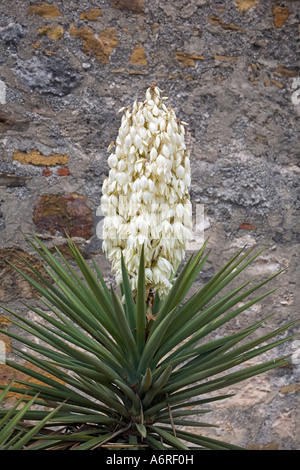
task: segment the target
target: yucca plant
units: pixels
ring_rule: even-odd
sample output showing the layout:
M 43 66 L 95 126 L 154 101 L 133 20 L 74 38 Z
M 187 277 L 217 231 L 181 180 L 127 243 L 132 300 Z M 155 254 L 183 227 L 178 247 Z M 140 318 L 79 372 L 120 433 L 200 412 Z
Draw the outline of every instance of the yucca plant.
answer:
M 15 319 L 14 323 L 26 333 L 26 338 L 11 331 L 3 332 L 24 344 L 27 350 L 15 350 L 24 362 L 6 361 L 10 365 L 36 380 L 21 382 L 22 387 L 12 386 L 11 390 L 18 393 L 26 391 L 27 401 L 39 394 L 34 403 L 43 408 L 36 411 L 25 410 L 24 417 L 42 423 L 37 436 L 30 436 L 30 448 L 90 450 L 107 448 L 122 449 L 237 449 L 235 445 L 205 437 L 205 428 L 211 425 L 201 419 L 209 410 L 205 405 L 227 397 L 223 390 L 234 384 L 287 363 L 289 358 L 282 357 L 251 366 L 246 362 L 289 340 L 284 335 L 290 324 L 259 337 L 256 330 L 269 318 L 264 318 L 233 334 L 220 336 L 219 329 L 254 304 L 264 299 L 272 290 L 251 298 L 255 292 L 279 273 L 259 282 L 252 280 L 235 285 L 236 278 L 260 255 L 252 250 L 241 250 L 194 295 L 189 297 L 190 289 L 207 260 L 206 243 L 187 262 L 179 272 L 177 268 L 183 261 L 190 237 L 191 207 L 188 191 L 191 179 L 189 155 L 184 142 L 184 123 L 180 122 L 171 108 L 164 105 L 159 89 L 153 85 L 147 90 L 145 102 L 134 104 L 132 112 L 126 107 L 116 142 L 108 148 L 116 148 L 108 159 L 110 172 L 103 184 L 102 208 L 105 218 L 103 230 L 103 247 L 115 273 L 117 288 L 108 287 L 95 261 L 90 266 L 70 237 L 68 242 L 73 261 L 68 261 L 57 248 L 55 255 L 36 237 L 26 238 L 38 255 L 43 259 L 47 275 L 43 275 L 25 260 L 33 276 L 14 268 L 39 292 L 42 307 L 26 306 L 41 318 L 41 322 L 33 322 L 25 317 L 6 309 Z M 195 428 L 196 432 L 187 432 L 184 427 Z M 0 414 L 5 420 L 6 412 L 1 410 Z M 55 410 L 55 415 L 49 415 L 49 410 Z
M 47 423 L 60 407 L 61 406 L 49 413 L 35 425 L 23 422 L 24 415 L 30 413 L 30 409 L 35 403 L 37 396 L 34 396 L 24 404 L 25 397 L 24 393 L 15 403 L 13 407 L 9 411 L 4 414 L 0 420 L 0 450 L 22 450 L 31 443 L 38 434 L 40 430 L 44 428 Z M 3 403 L 9 392 L 12 386 L 13 382 L 10 382 L 4 389 L 0 395 L 0 405 Z
M 34 382 L 20 380 L 22 387 L 11 386 L 11 391 L 24 393 L 24 386 L 27 397 L 35 397 L 35 403 L 47 409 L 43 411 L 24 411 L 23 419 L 47 420 L 47 432 L 39 431 L 37 448 L 72 449 L 81 450 L 110 448 L 155 449 L 238 449 L 235 445 L 205 437 L 205 428 L 209 425 L 197 418 L 209 411 L 205 405 L 228 397 L 220 393 L 224 388 L 287 363 L 289 359 L 285 356 L 242 368 L 235 368 L 290 339 L 286 336 L 270 342 L 276 336 L 285 332 L 291 323 L 260 337 L 249 338 L 268 317 L 250 325 L 239 332 L 216 339 L 209 339 L 222 326 L 273 291 L 263 293 L 249 301 L 248 297 L 277 275 L 257 283 L 245 282 L 224 294 L 224 290 L 260 253 L 238 252 L 210 281 L 188 300 L 184 300 L 192 284 L 206 261 L 205 246 L 187 262 L 175 280 L 168 295 L 162 300 L 155 294 L 151 317 L 147 313 L 143 249 L 139 269 L 136 297 L 132 293 L 126 268 L 122 259 L 122 290 L 125 300 L 124 304 L 115 290 L 108 288 L 95 262 L 93 269 L 84 258 L 75 244 L 69 239 L 69 247 L 78 269 L 74 268 L 57 249 L 60 260 L 37 238 L 27 239 L 44 261 L 50 280 L 27 263 L 40 283 L 16 268 L 38 291 L 46 310 L 28 305 L 29 309 L 40 316 L 41 323 L 33 322 L 7 309 L 15 319 L 14 323 L 26 332 L 27 338 L 12 332 L 1 331 L 27 346 L 33 353 L 16 350 L 20 358 L 33 365 L 32 369 L 20 363 L 7 360 L 7 364 L 38 380 Z M 195 427 L 195 432 L 183 431 L 182 426 Z M 54 416 L 48 416 L 49 408 L 57 411 Z M 39 339 L 38 343 L 28 338 L 28 334 Z M 1 411 L 0 417 L 5 418 L 7 411 Z

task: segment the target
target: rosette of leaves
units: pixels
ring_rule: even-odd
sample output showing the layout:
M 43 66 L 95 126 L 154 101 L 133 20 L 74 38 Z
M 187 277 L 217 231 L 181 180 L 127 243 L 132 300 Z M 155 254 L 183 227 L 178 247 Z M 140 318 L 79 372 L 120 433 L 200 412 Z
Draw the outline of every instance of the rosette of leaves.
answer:
M 280 357 L 252 365 L 246 363 L 289 340 L 286 331 L 292 323 L 260 336 L 257 331 L 268 318 L 249 324 L 240 331 L 222 336 L 218 334 L 220 328 L 274 291 L 255 293 L 279 273 L 260 281 L 236 282 L 238 277 L 260 254 L 242 250 L 231 259 L 193 296 L 187 294 L 209 255 L 205 244 L 198 253 L 190 257 L 178 275 L 173 279 L 170 293 L 162 299 L 156 294 L 152 305 L 146 304 L 145 267 L 142 249 L 138 275 L 137 294 L 133 296 L 125 264 L 122 258 L 122 281 L 120 293 L 107 286 L 96 263 L 88 263 L 74 243 L 68 240 L 73 261 L 68 260 L 58 251 L 54 255 L 37 237 L 27 239 L 44 261 L 48 276 L 44 276 L 31 265 L 33 277 L 15 268 L 39 293 L 41 307 L 26 306 L 42 320 L 34 322 L 6 308 L 25 335 L 10 331 L 1 331 L 27 347 L 14 350 L 23 361 L 6 361 L 8 365 L 36 380 L 20 380 L 10 387 L 15 393 L 26 393 L 25 402 L 34 398 L 39 411 L 24 409 L 23 419 L 33 419 L 40 424 L 38 435 L 30 439 L 32 449 L 68 449 L 73 450 L 128 449 L 180 450 L 193 449 L 240 449 L 232 443 L 227 443 L 204 436 L 208 425 L 204 418 L 215 400 L 226 400 L 226 388 L 289 362 L 289 357 Z M 19 410 L 0 411 L 0 419 L 15 418 Z M 149 307 L 152 315 L 145 315 Z M 49 416 L 49 409 L 57 412 Z M 185 431 L 186 427 L 195 431 Z

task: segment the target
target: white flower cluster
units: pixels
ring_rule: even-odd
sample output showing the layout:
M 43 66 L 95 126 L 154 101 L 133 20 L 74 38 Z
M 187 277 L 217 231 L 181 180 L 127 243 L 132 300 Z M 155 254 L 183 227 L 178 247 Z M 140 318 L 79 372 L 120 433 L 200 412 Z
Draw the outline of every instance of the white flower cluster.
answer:
M 133 290 L 137 288 L 138 273 L 141 250 L 144 244 L 146 284 L 161 297 L 168 293 L 171 287 L 170 278 L 174 269 L 184 257 L 190 237 L 191 219 L 191 206 L 188 189 L 191 181 L 189 155 L 184 140 L 185 131 L 183 123 L 178 121 L 172 108 L 167 108 L 163 101 L 168 98 L 160 98 L 160 89 L 152 85 L 146 92 L 145 102 L 135 102 L 132 110 L 123 107 L 120 111 L 124 113 L 116 142 L 111 144 L 108 151 L 115 147 L 115 151 L 107 158 L 110 169 L 108 178 L 103 181 L 101 207 L 104 216 L 103 235 L 103 248 L 107 257 L 112 263 L 112 268 L 116 275 L 116 282 L 121 284 L 121 254 L 122 252 Z

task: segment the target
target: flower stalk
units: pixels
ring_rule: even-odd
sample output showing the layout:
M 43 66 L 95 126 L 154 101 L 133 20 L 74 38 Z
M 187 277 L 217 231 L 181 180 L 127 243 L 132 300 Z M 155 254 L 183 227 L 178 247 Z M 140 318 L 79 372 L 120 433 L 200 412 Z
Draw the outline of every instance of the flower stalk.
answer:
M 184 258 L 190 238 L 191 218 L 191 204 L 189 194 L 189 188 L 191 180 L 189 152 L 186 147 L 184 124 L 177 119 L 174 110 L 164 104 L 164 100 L 160 95 L 161 90 L 153 85 L 147 90 L 144 102 L 135 102 L 131 112 L 129 107 L 120 109 L 123 115 L 114 150 L 107 159 L 110 169 L 108 177 L 104 182 L 102 189 L 101 207 L 105 217 L 103 229 L 103 248 L 112 265 L 118 285 L 122 282 L 122 254 L 129 277 L 132 290 L 137 291 L 138 273 L 142 247 L 144 245 L 145 277 L 147 298 L 156 291 L 160 297 L 167 295 L 171 288 L 170 279 L 176 267 Z M 112 143 L 108 150 L 114 148 Z

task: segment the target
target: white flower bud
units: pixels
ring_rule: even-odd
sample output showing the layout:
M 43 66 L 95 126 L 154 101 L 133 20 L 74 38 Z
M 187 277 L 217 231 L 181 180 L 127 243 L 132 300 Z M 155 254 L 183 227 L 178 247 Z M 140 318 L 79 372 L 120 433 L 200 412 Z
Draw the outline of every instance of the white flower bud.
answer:
M 158 116 L 159 112 L 159 110 L 156 104 L 154 104 L 152 111 L 154 116 Z
M 176 174 L 177 178 L 183 179 L 181 178 L 183 178 L 185 174 L 185 170 L 183 166 L 181 165 L 179 165 L 176 169 Z
M 117 145 L 115 152 L 115 154 L 118 160 L 124 156 L 122 155 L 124 155 L 121 147 L 119 146 L 121 145 Z
M 156 149 L 158 149 L 160 145 L 161 141 L 160 136 L 156 136 L 154 145 Z
M 159 122 L 159 127 L 160 131 L 165 131 L 166 127 L 166 121 L 162 116 Z
M 119 185 L 121 186 L 125 183 L 127 178 L 125 173 L 119 172 L 117 172 L 116 176 L 116 180 Z
M 131 155 L 136 153 L 136 149 L 134 145 L 132 145 L 129 150 L 129 154 L 131 154 Z
M 136 148 L 140 148 L 140 147 L 142 144 L 142 139 L 141 137 L 137 132 L 134 137 L 134 144 Z
M 133 140 L 136 134 L 136 130 L 134 126 L 131 126 L 130 129 L 130 134 L 132 138 Z
M 157 123 L 153 122 L 150 122 L 149 127 L 149 129 L 153 135 L 156 131 L 157 129 Z
M 182 204 L 181 203 L 176 206 L 176 211 L 175 209 L 176 215 L 180 218 L 182 218 L 184 214 L 184 208 Z
M 172 136 L 173 134 L 173 130 L 171 122 L 169 122 L 167 126 L 167 132 L 169 136 Z
M 156 161 L 156 165 L 159 167 L 165 167 L 166 163 L 166 160 L 164 156 L 160 154 L 157 158 Z
M 162 150 L 162 154 L 167 158 L 169 158 L 171 153 L 169 147 L 167 145 L 163 145 Z
M 148 185 L 148 180 L 145 175 L 142 175 L 141 179 L 140 177 L 140 185 L 142 189 L 146 189 Z
M 157 154 L 157 149 L 155 147 L 152 147 L 151 151 L 150 149 L 150 160 L 152 161 L 156 160 L 157 156 L 158 152 Z
M 115 154 L 111 154 L 108 159 L 107 162 L 108 160 L 108 166 L 109 164 L 110 168 L 113 168 L 117 166 L 118 160 Z
M 132 142 L 132 138 L 130 134 L 127 134 L 126 138 L 125 136 L 124 144 L 125 148 L 129 148 L 131 146 Z
M 117 168 L 119 172 L 124 171 L 127 165 L 125 161 L 126 160 L 119 160 L 117 164 Z
M 148 191 L 143 191 L 143 203 L 147 205 L 151 202 L 153 195 Z

